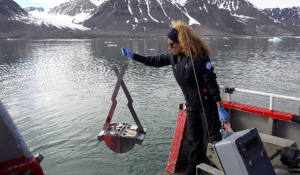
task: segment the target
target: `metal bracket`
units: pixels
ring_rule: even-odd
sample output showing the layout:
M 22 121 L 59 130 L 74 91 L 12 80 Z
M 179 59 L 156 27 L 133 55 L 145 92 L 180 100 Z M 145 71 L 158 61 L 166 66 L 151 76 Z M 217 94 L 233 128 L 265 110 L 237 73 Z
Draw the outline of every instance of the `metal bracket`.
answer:
M 235 88 L 225 87 L 223 91 L 224 93 L 233 94 L 233 93 L 235 90 Z

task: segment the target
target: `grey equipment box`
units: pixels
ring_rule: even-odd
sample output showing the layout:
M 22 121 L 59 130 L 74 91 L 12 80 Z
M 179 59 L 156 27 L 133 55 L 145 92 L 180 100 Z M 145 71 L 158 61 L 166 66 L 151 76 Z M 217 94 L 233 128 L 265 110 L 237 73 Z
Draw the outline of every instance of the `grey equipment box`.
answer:
M 258 132 L 256 128 L 236 132 L 219 142 L 215 144 L 215 147 L 221 163 L 223 168 L 226 175 L 275 175 L 274 169 L 272 166 L 268 156 L 264 148 Z

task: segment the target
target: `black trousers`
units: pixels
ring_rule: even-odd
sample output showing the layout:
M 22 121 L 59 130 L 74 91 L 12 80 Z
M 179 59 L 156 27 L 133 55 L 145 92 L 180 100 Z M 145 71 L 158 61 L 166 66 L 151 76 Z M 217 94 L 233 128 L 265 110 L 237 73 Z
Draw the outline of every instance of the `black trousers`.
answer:
M 187 108 L 187 131 L 188 147 L 189 145 L 188 152 L 188 164 L 187 175 L 196 175 L 196 166 L 201 163 L 205 163 L 209 160 L 206 157 L 206 152 L 207 144 L 213 141 L 217 141 L 221 140 L 221 136 L 219 132 L 221 127 L 221 123 L 220 123 L 218 115 L 217 106 L 215 102 L 210 102 L 206 101 L 204 105 L 204 109 L 208 126 L 208 132 L 205 123 L 203 113 L 200 106 L 196 111 L 194 107 L 192 111 Z

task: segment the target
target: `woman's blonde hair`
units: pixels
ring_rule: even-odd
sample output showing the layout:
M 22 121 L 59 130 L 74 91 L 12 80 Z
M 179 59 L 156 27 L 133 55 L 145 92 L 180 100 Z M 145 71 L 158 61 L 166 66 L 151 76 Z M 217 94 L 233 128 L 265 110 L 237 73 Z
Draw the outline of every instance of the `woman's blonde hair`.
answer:
M 211 55 L 211 53 L 206 43 L 201 39 L 199 37 L 195 31 L 189 26 L 185 24 L 181 21 L 176 21 L 172 23 L 172 27 L 176 29 L 178 32 L 178 37 L 179 43 L 181 47 L 181 52 L 185 54 L 186 56 L 190 56 L 190 52 L 189 47 L 187 42 L 189 41 L 189 43 L 193 59 L 199 59 L 203 56 L 207 56 L 210 57 Z M 187 32 L 188 37 L 188 41 L 187 39 L 186 34 Z

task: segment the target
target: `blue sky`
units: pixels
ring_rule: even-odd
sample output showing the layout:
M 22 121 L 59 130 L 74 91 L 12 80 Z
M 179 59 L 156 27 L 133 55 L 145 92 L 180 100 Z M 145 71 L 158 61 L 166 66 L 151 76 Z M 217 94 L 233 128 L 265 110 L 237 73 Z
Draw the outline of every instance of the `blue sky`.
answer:
M 53 7 L 60 4 L 61 3 L 68 1 L 66 0 L 13 0 L 17 3 L 22 7 Z
M 300 7 L 300 0 L 247 0 L 252 3 L 259 8 L 277 8 L 275 7 L 284 8 L 289 7 L 296 6 Z M 31 6 L 38 7 L 53 7 L 60 4 L 61 3 L 68 1 L 69 0 L 13 0 L 23 7 L 27 7 Z
M 32 6 L 37 7 L 42 7 L 40 6 L 45 7 L 47 6 L 45 3 L 41 2 L 33 2 L 30 0 L 13 0 L 20 5 L 22 7 L 28 7 Z

